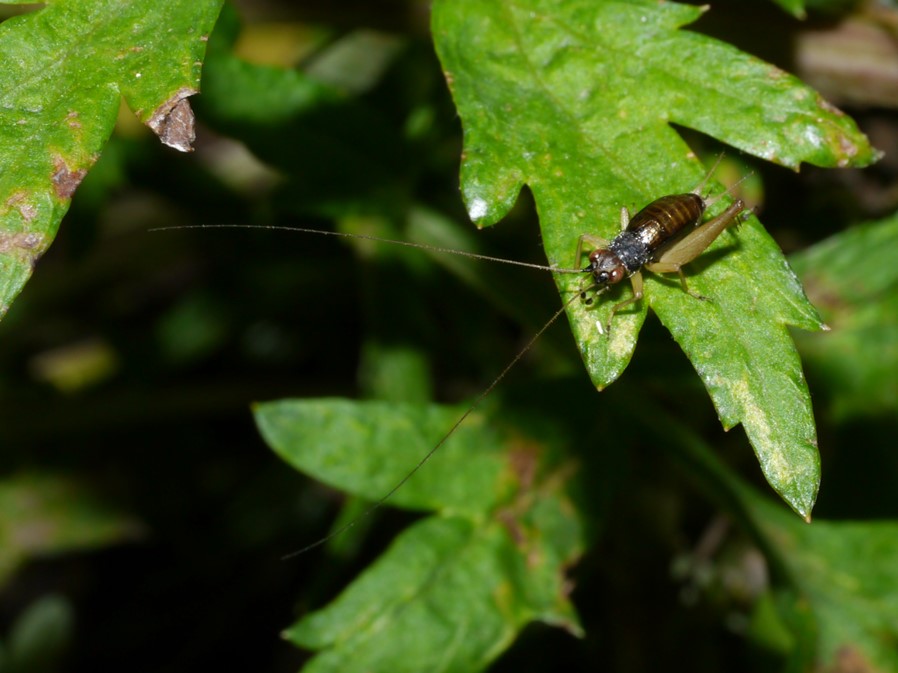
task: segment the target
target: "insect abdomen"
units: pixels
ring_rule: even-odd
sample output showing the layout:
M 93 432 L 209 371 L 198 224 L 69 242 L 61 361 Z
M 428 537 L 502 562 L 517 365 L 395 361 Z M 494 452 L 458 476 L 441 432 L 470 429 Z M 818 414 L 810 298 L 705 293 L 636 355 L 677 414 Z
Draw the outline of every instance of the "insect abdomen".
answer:
M 649 250 L 656 250 L 675 237 L 686 227 L 697 223 L 703 215 L 705 203 L 701 197 L 692 193 L 664 196 L 650 203 L 633 217 L 627 227 L 627 231 L 636 234 Z

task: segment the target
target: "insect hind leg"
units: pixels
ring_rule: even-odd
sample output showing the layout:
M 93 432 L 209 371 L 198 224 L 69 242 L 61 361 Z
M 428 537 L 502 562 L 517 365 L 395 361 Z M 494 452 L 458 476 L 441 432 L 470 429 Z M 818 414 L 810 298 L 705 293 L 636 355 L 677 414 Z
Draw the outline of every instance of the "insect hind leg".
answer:
M 610 242 L 607 239 L 587 233 L 583 233 L 578 237 L 578 241 L 574 265 L 577 266 L 580 264 L 584 249 L 584 243 L 594 249 L 603 248 L 608 246 Z
M 729 226 L 741 224 L 742 215 L 746 208 L 744 202 L 740 199 L 732 204 L 722 213 L 697 227 L 686 236 L 660 255 L 656 261 L 646 264 L 644 268 L 654 273 L 678 273 L 682 287 L 687 294 L 701 300 L 708 300 L 703 296 L 692 293 L 689 289 L 682 268 L 697 257 Z
M 686 277 L 681 265 L 677 264 L 666 264 L 658 263 L 656 264 L 646 265 L 646 269 L 655 273 L 677 273 L 682 288 L 685 293 L 694 298 L 703 301 L 710 301 L 710 298 L 703 295 L 692 292 L 688 286 Z
M 706 189 L 711 178 L 717 170 L 726 153 L 721 152 L 718 156 L 711 168 L 700 182 L 691 192 L 697 195 L 703 199 L 706 208 L 710 207 L 726 196 L 733 196 L 737 187 L 754 174 L 751 172 L 747 173 L 724 191 L 712 197 Z

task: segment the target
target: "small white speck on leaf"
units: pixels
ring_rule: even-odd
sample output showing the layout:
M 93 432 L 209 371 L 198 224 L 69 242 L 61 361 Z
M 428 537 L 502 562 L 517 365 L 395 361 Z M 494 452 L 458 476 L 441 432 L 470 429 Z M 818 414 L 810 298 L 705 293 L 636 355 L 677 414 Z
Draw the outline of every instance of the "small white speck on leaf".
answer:
M 479 198 L 475 198 L 471 203 L 469 207 L 469 216 L 474 222 L 482 218 L 487 214 L 488 208 L 487 202 L 483 199 Z

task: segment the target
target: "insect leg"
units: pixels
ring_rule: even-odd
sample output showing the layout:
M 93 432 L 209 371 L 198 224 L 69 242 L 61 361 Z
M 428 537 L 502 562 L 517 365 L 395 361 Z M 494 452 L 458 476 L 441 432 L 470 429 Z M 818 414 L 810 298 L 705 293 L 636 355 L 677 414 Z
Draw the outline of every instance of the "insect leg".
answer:
M 689 290 L 685 274 L 682 269 L 682 264 L 664 263 L 647 264 L 644 268 L 654 273 L 678 273 L 681 286 L 684 292 L 697 299 L 704 301 L 709 301 L 708 297 L 694 293 Z
M 661 254 L 656 261 L 646 264 L 645 268 L 656 273 L 669 273 L 678 271 L 680 267 L 692 261 L 700 254 L 730 225 L 741 221 L 740 216 L 745 209 L 745 203 L 740 199 L 735 202 L 722 213 L 701 225 Z
M 578 266 L 581 262 L 583 251 L 584 242 L 593 248 L 604 248 L 609 245 L 609 241 L 601 237 L 586 233 L 579 235 L 574 266 Z
M 621 232 L 626 230 L 630 220 L 630 215 L 628 210 L 625 206 L 621 208 L 620 218 Z
M 588 245 L 595 249 L 607 247 L 609 243 L 606 239 L 587 233 L 579 235 L 574 267 L 579 266 L 583 252 L 584 241 Z M 582 300 L 588 305 L 592 303 L 594 297 L 586 298 L 586 294 L 594 286 L 590 280 L 581 284 L 579 293 Z
M 581 257 L 583 253 L 583 248 L 584 242 L 595 249 L 600 248 L 605 248 L 611 243 L 607 239 L 586 233 L 579 236 L 575 260 L 575 266 L 580 264 Z M 627 207 L 622 207 L 620 217 L 621 230 L 625 232 L 630 220 L 630 215 Z
M 644 268 L 654 273 L 679 273 L 682 288 L 690 295 L 703 300 L 708 299 L 700 295 L 696 295 L 689 291 L 682 267 L 693 260 L 700 254 L 730 225 L 741 222 L 741 215 L 745 208 L 744 202 L 740 199 L 735 202 L 721 214 L 696 228 L 686 236 L 660 255 L 656 261 L 646 264 Z
M 631 297 L 614 305 L 605 326 L 606 333 L 610 332 L 612 320 L 617 312 L 621 309 L 631 304 L 638 302 L 643 296 L 643 279 L 640 271 L 637 271 L 630 276 L 633 293 Z

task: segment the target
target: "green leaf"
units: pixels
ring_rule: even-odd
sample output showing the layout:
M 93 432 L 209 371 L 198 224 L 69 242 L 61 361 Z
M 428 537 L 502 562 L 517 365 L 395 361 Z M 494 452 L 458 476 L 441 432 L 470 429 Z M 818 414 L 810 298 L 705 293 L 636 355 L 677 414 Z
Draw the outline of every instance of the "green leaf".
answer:
M 579 556 L 582 545 L 581 525 L 564 491 L 567 469 L 552 466 L 547 442 L 498 430 L 473 413 L 429 463 L 390 498 L 389 504 L 438 512 L 403 532 L 390 549 L 331 605 L 298 621 L 285 635 L 299 646 L 323 650 L 309 665 L 306 671 L 479 671 L 506 648 L 525 624 L 537 619 L 579 632 L 577 620 L 565 591 L 564 570 Z M 338 488 L 373 499 L 381 498 L 421 459 L 421 446 L 434 445 L 459 416 L 457 408 L 374 402 L 289 400 L 258 405 L 255 418 L 265 439 L 289 464 Z M 538 434 L 550 437 L 566 433 L 547 429 Z
M 774 2 L 780 6 L 784 10 L 796 18 L 803 19 L 806 15 L 804 0 L 774 0 Z
M 74 637 L 75 619 L 73 606 L 63 597 L 51 594 L 42 597 L 30 605 L 18 618 L 11 628 L 9 638 L 9 648 L 10 670 L 17 671 L 51 672 L 61 669 L 60 664 Z
M 539 530 L 526 530 L 527 540 L 514 540 L 499 520 L 482 527 L 458 517 L 432 517 L 407 529 L 381 558 L 328 607 L 301 620 L 284 634 L 293 642 L 305 648 L 330 648 L 311 661 L 305 672 L 419 671 L 430 670 L 467 672 L 481 670 L 513 641 L 519 631 L 529 622 L 537 619 L 579 632 L 576 618 L 563 592 L 558 572 L 562 559 L 540 554 L 539 538 L 559 536 L 550 523 L 565 520 L 563 511 L 546 511 L 554 502 L 540 503 Z
M 898 214 L 884 220 L 859 226 L 839 234 L 809 249 L 793 255 L 790 260 L 802 279 L 810 297 L 818 307 L 832 331 L 824 334 L 798 334 L 798 343 L 805 358 L 827 385 L 834 417 L 883 415 L 898 409 L 898 267 L 894 264 L 898 251 Z
M 112 132 L 122 98 L 141 120 L 152 128 L 167 145 L 189 151 L 193 130 L 193 116 L 186 98 L 197 91 L 205 42 L 221 5 L 221 0 L 134 0 L 130 2 L 107 0 L 56 0 L 39 10 L 7 20 L 0 27 L 0 89 L 3 93 L 0 108 L 0 211 L 0 318 L 25 284 L 38 258 L 47 250 L 70 203 L 71 197 Z
M 340 399 L 286 400 L 259 405 L 256 409 L 256 419 L 263 437 L 280 457 L 297 469 L 339 489 L 374 500 L 379 499 L 401 480 L 421 457 L 421 448 L 434 446 L 464 411 L 459 408 L 376 402 L 362 403 Z M 421 471 L 390 499 L 391 505 L 424 510 L 446 509 L 475 515 L 491 508 L 507 494 L 503 447 L 497 433 L 487 425 L 482 414 L 472 414 L 458 429 L 436 463 Z
M 859 670 L 898 671 L 898 574 L 898 522 L 833 522 L 816 520 L 810 525 L 804 525 L 755 494 L 752 505 L 754 522 L 793 583 L 796 594 L 783 593 L 781 603 L 786 613 L 794 621 L 801 622 L 808 611 L 814 627 L 804 635 L 813 639 L 813 669 L 818 670 L 845 669 L 847 663 Z
M 100 502 L 84 485 L 74 480 L 44 474 L 24 473 L 0 481 L 0 583 L 7 581 L 17 567 L 32 556 L 59 553 L 69 550 L 91 548 L 110 544 L 133 537 L 140 532 L 140 528 L 132 519 Z
M 898 558 L 898 521 L 844 522 L 815 520 L 809 524 L 801 522 L 747 484 L 719 459 L 715 451 L 675 419 L 649 405 L 645 411 L 658 420 L 658 429 L 652 431 L 670 448 L 669 454 L 681 461 L 687 473 L 737 521 L 742 523 L 755 538 L 769 562 L 777 607 L 794 638 L 789 655 L 791 671 L 832 670 L 898 671 Z
M 481 226 L 495 223 L 507 213 L 525 183 L 533 191 L 549 261 L 562 267 L 583 266 L 573 258 L 578 238 L 584 231 L 610 239 L 618 232 L 620 207 L 640 208 L 661 195 L 690 191 L 705 173 L 670 122 L 693 128 L 757 156 L 794 168 L 804 161 L 820 165 L 866 165 L 877 157 L 854 123 L 793 77 L 726 45 L 679 28 L 701 15 L 701 7 L 658 2 L 561 2 L 538 0 L 504 3 L 475 0 L 437 0 L 433 12 L 433 37 L 465 129 L 462 189 L 470 217 Z M 691 290 L 711 299 L 703 302 L 682 292 L 676 280 L 648 276 L 644 301 L 615 317 L 610 335 L 600 332 L 619 293 L 591 308 L 574 299 L 567 313 L 590 376 L 600 390 L 616 379 L 630 360 L 647 307 L 651 306 L 693 363 L 705 383 L 726 429 L 742 422 L 769 484 L 803 517 L 809 517 L 819 484 L 819 459 L 809 395 L 787 325 L 817 330 L 821 322 L 775 244 L 753 217 L 736 232 L 726 232 L 687 271 Z M 556 277 L 565 301 L 580 290 L 583 280 L 567 274 Z

